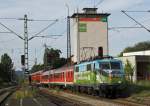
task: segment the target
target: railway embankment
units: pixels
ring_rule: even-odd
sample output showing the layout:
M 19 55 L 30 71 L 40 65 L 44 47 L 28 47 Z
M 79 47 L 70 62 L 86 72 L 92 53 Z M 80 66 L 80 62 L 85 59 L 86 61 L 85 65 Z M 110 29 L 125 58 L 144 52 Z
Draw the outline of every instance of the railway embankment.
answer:
M 128 85 L 128 91 L 124 91 L 124 92 L 128 92 L 129 93 L 128 96 L 124 97 L 125 96 L 121 97 L 118 97 L 114 99 L 103 98 L 101 97 L 84 94 L 78 93 L 73 93 L 69 91 L 66 91 L 62 90 L 55 88 L 57 89 L 52 88 L 48 89 L 49 88 L 40 88 L 42 92 L 47 93 L 51 95 L 57 96 L 58 97 L 67 99 L 67 100 L 79 102 L 87 104 L 91 106 L 102 106 L 100 105 L 107 106 L 150 106 L 150 86 L 149 82 L 143 81 L 141 81 L 135 84 L 132 84 L 134 83 Z
M 6 99 L 16 90 L 16 86 L 13 86 L 11 87 L 0 89 L 0 106 L 1 106 Z
M 124 99 L 110 99 L 104 98 L 93 96 L 91 96 L 89 95 L 76 93 L 76 94 L 70 92 L 66 92 L 58 90 L 53 89 L 41 88 L 39 89 L 44 93 L 48 93 L 46 94 L 52 95 L 57 97 L 62 98 L 69 101 L 73 101 L 77 103 L 86 104 L 88 106 L 146 106 L 146 105 L 133 102 L 128 101 Z

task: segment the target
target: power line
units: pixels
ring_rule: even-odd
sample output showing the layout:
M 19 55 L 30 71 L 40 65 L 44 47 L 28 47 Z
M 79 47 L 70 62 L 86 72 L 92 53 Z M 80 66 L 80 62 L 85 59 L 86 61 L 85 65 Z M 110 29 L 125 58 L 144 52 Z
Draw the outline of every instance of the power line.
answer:
M 0 19 L 5 20 L 18 20 L 18 18 L 0 18 Z
M 102 3 L 104 2 L 104 0 L 100 0 L 94 7 L 96 7 Z
M 119 29 L 134 29 L 143 28 L 141 27 L 135 27 L 135 25 L 139 25 L 137 23 L 131 26 L 125 27 L 111 27 L 107 28 L 110 30 Z M 150 19 L 147 19 L 140 22 L 141 24 L 141 22 L 145 23 L 145 21 L 149 21 Z
M 0 32 L 1 33 L 12 33 L 10 32 Z
M 19 37 L 19 38 L 23 40 L 25 39 L 18 34 L 6 26 L 0 22 L 0 25 L 7 29 L 8 30 L 12 33 Z
M 128 12 L 150 12 L 150 10 L 144 10 L 146 11 L 142 10 L 144 11 L 137 10 L 139 11 L 125 11 Z
M 139 28 L 143 28 L 141 27 L 110 27 L 109 30 L 114 29 L 123 29 L 134 28 L 132 29 L 136 28 L 134 29 Z
M 28 21 L 56 21 L 54 20 L 50 19 L 52 20 L 44 19 L 28 19 Z M 5 20 L 24 20 L 24 18 L 0 18 L 0 19 Z
M 147 30 L 149 33 L 150 31 L 150 29 L 147 28 L 142 24 L 129 15 L 126 13 L 127 12 L 122 10 L 121 12 L 125 14 L 125 15 L 131 19 L 143 28 Z
M 30 21 L 57 21 L 55 20 L 48 20 L 36 19 L 30 19 Z
M 17 39 L 12 39 L 10 40 L 6 40 L 0 41 L 0 43 L 3 43 L 15 40 Z
M 59 20 L 56 19 L 55 21 L 44 28 L 40 31 L 31 37 L 36 36 L 40 34 L 46 30 L 57 22 Z
M 28 39 L 29 40 L 31 40 L 36 37 L 47 38 L 51 38 L 55 36 L 56 37 L 63 36 L 61 35 L 48 35 L 44 36 L 33 36 Z
M 26 17 L 22 18 L 0 18 L 0 19 L 13 20 L 23 20 L 24 22 L 24 29 L 26 33 L 24 33 L 24 35 L 28 35 L 27 26 L 27 21 L 53 21 L 55 22 L 51 23 L 47 26 L 41 30 L 33 36 L 30 38 L 29 38 L 26 36 L 23 37 L 25 38 L 22 37 L 18 34 L 9 28 L 4 25 L 5 24 L 0 23 L 0 25 L 1 25 L 6 28 L 6 29 L 10 31 L 10 33 L 12 33 L 16 35 L 23 40 L 24 40 L 25 44 L 24 47 L 25 45 L 24 52 L 25 50 L 24 56 L 25 54 L 25 59 L 27 59 L 27 61 L 24 63 L 27 64 L 27 68 L 26 66 L 25 70 L 28 70 L 28 65 L 29 67 L 28 63 L 28 55 L 27 57 L 28 53 L 28 41 L 36 37 L 49 37 L 47 36 L 37 36 L 40 34 L 56 23 L 58 20 L 59 19 L 54 20 L 50 20 L 36 19 L 29 19 L 28 20 L 27 15 L 24 15 L 27 17 L 25 18 Z M 58 34 L 57 36 L 59 36 Z

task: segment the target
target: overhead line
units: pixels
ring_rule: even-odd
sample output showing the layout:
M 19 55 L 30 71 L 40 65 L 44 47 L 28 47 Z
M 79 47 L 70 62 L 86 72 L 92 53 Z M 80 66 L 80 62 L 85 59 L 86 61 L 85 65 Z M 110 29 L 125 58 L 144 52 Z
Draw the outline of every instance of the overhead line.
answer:
M 122 29 L 127 28 L 125 29 L 132 28 L 143 28 L 141 27 L 110 27 L 109 30 L 112 29 Z
M 140 10 L 138 11 L 124 11 L 127 12 L 150 12 L 150 10 L 144 11 L 145 10 L 141 11 Z
M 44 28 L 40 31 L 31 37 L 36 36 L 40 34 L 46 30 L 58 21 L 59 20 L 55 20 L 55 21 Z
M 4 20 L 2 19 L 7 20 L 18 20 L 18 18 L 0 18 L 0 19 Z
M 40 19 L 42 20 L 38 19 L 31 19 L 31 21 L 57 21 L 55 20 L 44 20 Z
M 10 32 L 0 32 L 1 33 L 12 33 Z
M 124 11 L 122 10 L 121 12 L 123 13 L 131 19 L 138 24 L 143 28 L 147 30 L 149 33 L 150 31 L 148 28 L 147 28 L 142 24 L 133 18 Z
M 25 39 L 18 34 L 6 26 L 0 22 L 0 25 L 4 27 L 12 33 L 19 37 L 19 38 L 23 40 Z
M 100 0 L 95 6 L 96 7 L 101 4 L 104 0 Z

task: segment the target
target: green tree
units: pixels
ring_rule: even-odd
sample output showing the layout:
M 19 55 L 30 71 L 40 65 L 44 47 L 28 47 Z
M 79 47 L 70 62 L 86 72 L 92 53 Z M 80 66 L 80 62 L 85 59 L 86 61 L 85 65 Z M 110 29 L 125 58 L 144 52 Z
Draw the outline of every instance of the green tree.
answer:
M 119 56 L 123 56 L 123 53 L 129 52 L 133 52 L 146 50 L 150 50 L 150 41 L 143 41 L 145 42 L 140 42 L 136 44 L 135 45 L 130 47 L 126 47 L 119 55 Z
M 40 70 L 43 70 L 44 68 L 44 64 L 37 64 L 39 65 L 34 65 L 31 70 L 31 73 L 36 72 Z
M 125 70 L 125 73 L 127 77 L 127 79 L 131 81 L 132 82 L 134 71 L 134 66 L 132 66 L 132 65 L 128 59 L 127 58 L 126 62 L 124 70 Z
M 67 60 L 65 58 L 61 58 L 60 55 L 61 55 L 61 51 L 59 49 L 49 48 L 51 49 L 47 48 L 46 49 L 44 54 L 44 58 L 43 59 L 45 67 L 56 68 L 58 68 L 66 64 Z
M 7 82 L 11 81 L 11 76 L 13 72 L 13 64 L 11 59 L 5 52 L 5 54 L 1 56 L 0 70 L 0 76 L 3 81 Z
M 150 79 L 149 75 L 150 77 L 150 65 L 148 65 L 147 68 L 147 72 L 146 76 L 148 80 Z

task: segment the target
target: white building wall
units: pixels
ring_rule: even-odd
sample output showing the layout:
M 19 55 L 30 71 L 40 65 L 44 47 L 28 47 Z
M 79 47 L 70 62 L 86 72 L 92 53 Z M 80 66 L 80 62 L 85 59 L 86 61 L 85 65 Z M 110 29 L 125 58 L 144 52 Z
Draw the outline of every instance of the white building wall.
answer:
M 150 50 L 146 50 L 148 51 L 143 51 L 133 52 L 123 53 L 123 56 L 129 56 L 142 55 L 148 55 L 149 57 L 150 53 Z
M 94 48 L 94 54 L 92 54 L 93 57 L 95 53 L 95 56 L 99 55 L 98 54 L 98 47 L 102 46 L 103 48 L 103 53 L 104 55 L 108 55 L 108 45 L 107 45 L 108 43 L 107 32 L 108 34 L 107 29 L 107 22 L 97 21 L 88 21 L 90 22 L 84 21 L 86 22 L 82 21 L 79 23 L 85 23 L 87 26 L 87 32 L 79 32 L 80 39 L 79 43 L 80 49 L 80 60 L 82 59 L 82 48 L 85 47 L 92 47 Z M 78 40 L 77 42 L 78 36 L 77 38 L 78 34 L 78 26 L 77 19 L 74 18 L 73 21 L 72 26 L 73 26 L 71 30 L 71 43 L 72 51 L 72 55 L 74 55 L 73 59 L 71 59 L 75 62 L 77 62 L 79 58 L 78 50 L 79 50 L 77 47 L 78 47 Z M 91 55 L 91 53 L 89 52 L 88 51 L 86 55 L 88 59 Z

